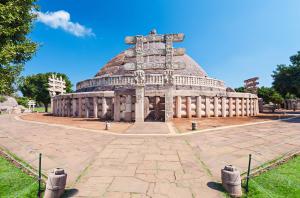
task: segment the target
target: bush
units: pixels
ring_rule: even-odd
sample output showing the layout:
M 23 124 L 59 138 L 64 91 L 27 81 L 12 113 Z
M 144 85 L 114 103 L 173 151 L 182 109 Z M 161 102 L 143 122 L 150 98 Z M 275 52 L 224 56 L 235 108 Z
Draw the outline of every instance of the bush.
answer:
M 25 97 L 19 97 L 15 99 L 17 100 L 15 101 L 17 101 L 19 105 L 21 105 L 25 107 L 28 107 L 28 104 L 29 98 Z
M 5 96 L 1 96 L 0 94 L 0 103 L 2 103 L 6 101 L 7 100 Z

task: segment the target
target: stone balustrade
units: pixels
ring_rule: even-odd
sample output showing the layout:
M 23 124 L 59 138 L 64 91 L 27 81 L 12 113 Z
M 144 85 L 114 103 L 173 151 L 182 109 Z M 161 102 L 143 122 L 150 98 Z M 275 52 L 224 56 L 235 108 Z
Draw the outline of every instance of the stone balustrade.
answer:
M 110 86 L 115 86 L 134 85 L 135 81 L 134 80 L 134 76 L 132 75 L 117 75 L 113 76 L 107 77 L 100 76 L 102 77 L 97 77 L 83 81 L 77 83 L 76 88 L 78 90 L 89 88 L 97 87 Z M 211 87 L 220 89 L 225 90 L 224 82 L 222 81 L 211 78 L 206 77 L 192 76 L 178 75 L 174 75 L 174 85 L 191 86 Z M 162 74 L 146 74 L 145 79 L 145 84 L 148 85 L 164 85 L 165 81 L 164 80 L 164 75 Z
M 245 93 L 225 92 L 224 93 L 194 90 L 174 90 L 173 95 L 173 117 L 181 118 L 222 117 L 226 117 L 253 116 L 257 115 L 259 111 L 258 106 L 258 99 L 255 94 Z M 79 117 L 90 117 L 114 120 L 117 121 L 132 121 L 136 119 L 135 107 L 136 99 L 135 95 L 129 92 L 120 93 L 112 91 L 100 91 L 96 92 L 83 92 L 59 95 L 52 98 L 53 100 L 53 107 L 52 111 L 54 116 Z M 145 94 L 146 101 L 157 101 L 161 98 L 165 97 L 163 91 L 153 93 L 153 91 L 146 91 Z M 144 111 L 149 113 L 149 106 L 153 106 L 152 103 L 144 106 L 146 110 Z

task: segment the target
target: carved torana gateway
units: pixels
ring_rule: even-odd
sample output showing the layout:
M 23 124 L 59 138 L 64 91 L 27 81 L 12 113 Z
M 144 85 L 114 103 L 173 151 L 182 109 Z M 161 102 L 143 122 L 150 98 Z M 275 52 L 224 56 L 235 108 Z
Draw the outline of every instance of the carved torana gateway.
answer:
M 258 114 L 258 104 L 257 95 L 249 93 L 245 93 L 227 92 L 223 81 L 208 77 L 204 70 L 190 57 L 185 53 L 185 49 L 172 47 L 174 42 L 181 42 L 184 38 L 184 34 L 157 34 L 156 30 L 152 30 L 149 35 L 143 36 L 129 36 L 125 38 L 125 42 L 134 46 L 118 55 L 106 64 L 93 78 L 82 81 L 77 84 L 75 93 L 67 94 L 63 94 L 53 97 L 53 114 L 57 116 L 90 117 L 100 118 L 105 120 L 142 122 L 146 120 L 165 121 L 169 121 L 173 118 L 212 117 L 252 116 Z

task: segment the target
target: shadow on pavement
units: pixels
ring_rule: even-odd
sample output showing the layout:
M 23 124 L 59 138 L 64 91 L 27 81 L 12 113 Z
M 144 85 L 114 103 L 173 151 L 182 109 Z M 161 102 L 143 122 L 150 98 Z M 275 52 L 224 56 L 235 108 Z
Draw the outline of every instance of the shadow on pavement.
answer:
M 209 188 L 222 192 L 226 193 L 226 192 L 221 183 L 215 182 L 208 182 L 207 185 Z
M 62 197 L 63 198 L 72 197 L 78 193 L 78 190 L 76 189 L 66 189 Z

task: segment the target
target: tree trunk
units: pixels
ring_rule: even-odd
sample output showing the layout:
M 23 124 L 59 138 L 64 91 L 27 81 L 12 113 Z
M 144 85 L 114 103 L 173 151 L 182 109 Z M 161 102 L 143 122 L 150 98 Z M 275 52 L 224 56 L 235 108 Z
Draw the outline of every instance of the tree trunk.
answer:
M 45 102 L 44 105 L 46 114 L 48 111 L 48 103 L 46 104 Z

